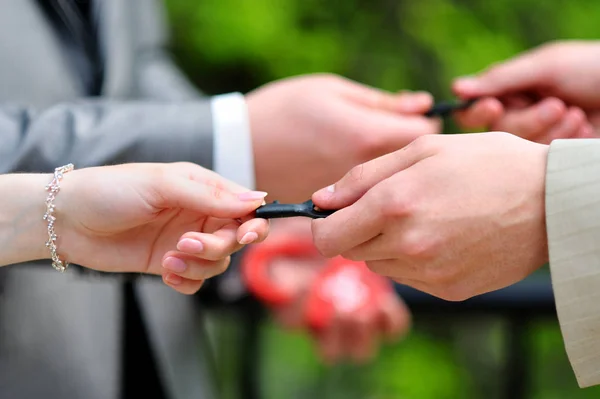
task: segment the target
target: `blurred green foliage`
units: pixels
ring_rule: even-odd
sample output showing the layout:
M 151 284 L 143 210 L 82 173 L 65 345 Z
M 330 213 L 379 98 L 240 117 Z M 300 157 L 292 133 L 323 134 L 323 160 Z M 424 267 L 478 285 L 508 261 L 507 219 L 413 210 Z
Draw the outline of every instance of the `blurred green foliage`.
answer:
M 337 73 L 367 84 L 392 91 L 404 89 L 431 91 L 439 100 L 451 97 L 450 83 L 454 77 L 477 72 L 496 62 L 548 41 L 568 39 L 596 39 L 599 35 L 600 2 L 588 0 L 199 0 L 166 0 L 173 37 L 173 50 L 179 64 L 202 90 L 210 94 L 237 91 L 246 92 L 273 80 L 299 74 L 318 72 Z M 269 323 L 262 330 L 265 354 L 261 365 L 265 398 L 315 398 L 426 399 L 498 397 L 502 382 L 499 369 L 504 351 L 502 338 L 505 331 L 501 320 L 474 321 L 429 319 L 416 315 L 414 332 L 403 342 L 386 347 L 376 362 L 368 367 L 342 366 L 327 370 L 318 362 L 306 337 L 282 332 Z M 564 351 L 559 329 L 555 320 L 536 322 L 530 332 L 533 357 L 529 366 L 533 376 L 532 398 L 562 398 L 579 399 L 600 397 L 600 389 L 579 390 Z

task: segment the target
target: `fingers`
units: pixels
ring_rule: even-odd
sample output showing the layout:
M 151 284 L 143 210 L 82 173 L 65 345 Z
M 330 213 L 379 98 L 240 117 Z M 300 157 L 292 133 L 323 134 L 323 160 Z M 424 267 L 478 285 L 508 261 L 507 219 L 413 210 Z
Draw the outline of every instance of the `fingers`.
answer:
M 195 181 L 187 178 L 167 176 L 163 179 L 157 180 L 155 190 L 160 200 L 156 207 L 163 208 L 178 208 L 187 209 L 202 214 L 220 218 L 240 218 L 249 214 L 262 204 L 267 193 L 254 191 L 247 191 L 235 194 L 220 183 L 210 184 Z
M 354 129 L 356 137 L 363 141 L 363 146 L 368 149 L 365 159 L 371 159 L 386 154 L 404 147 L 417 138 L 426 135 L 438 134 L 441 129 L 441 121 L 437 118 L 427 118 L 421 115 L 405 115 L 397 114 L 375 110 L 363 107 L 348 107 L 347 112 L 352 112 L 354 120 Z
M 378 183 L 428 157 L 435 153 L 435 146 L 423 145 L 426 136 L 413 142 L 402 149 L 357 166 L 352 169 L 341 179 L 333 185 L 320 190 L 313 194 L 312 199 L 316 206 L 325 209 L 337 209 L 345 207 L 355 202 Z
M 549 77 L 551 63 L 543 62 L 547 54 L 538 50 L 527 52 L 517 57 L 505 62 L 498 64 L 478 75 L 473 77 L 465 77 L 457 79 L 453 84 L 453 90 L 459 97 L 466 98 L 470 98 L 486 96 L 501 96 L 511 92 L 526 91 L 546 83 Z
M 207 279 L 221 274 L 227 270 L 231 260 L 230 256 L 214 261 L 203 259 L 184 253 L 172 253 L 167 255 L 163 261 L 163 274 L 168 273 L 174 274 L 181 278 L 198 281 Z
M 268 231 L 268 221 L 257 219 L 252 219 L 238 227 L 237 223 L 230 223 L 222 227 L 213 233 L 190 232 L 183 235 L 177 245 L 177 251 L 170 251 L 164 257 L 162 262 L 163 272 L 163 279 L 166 284 L 183 293 L 192 293 L 193 289 L 199 289 L 201 284 L 196 283 L 223 273 L 229 265 L 231 260 L 230 255 L 238 250 L 244 245 L 240 242 L 260 242 L 266 238 Z
M 203 284 L 204 280 L 200 280 L 198 281 L 185 279 L 175 274 L 171 273 L 163 273 L 163 279 L 164 283 L 180 293 L 187 295 L 191 295 L 196 293 L 200 289 Z
M 243 245 L 254 244 L 262 242 L 265 240 L 269 233 L 269 228 L 270 226 L 268 220 L 264 219 L 256 218 L 247 221 L 240 226 L 237 230 L 236 235 L 236 239 L 238 243 Z
M 566 115 L 566 105 L 561 100 L 551 97 L 543 100 L 529 107 L 522 109 L 511 110 L 506 112 L 504 117 L 491 127 L 494 130 L 499 130 L 508 132 L 530 140 L 534 140 L 541 136 L 551 128 Z
M 553 140 L 557 139 L 576 138 L 579 134 L 583 135 L 587 135 L 592 126 L 587 121 L 585 113 L 580 109 L 576 107 L 570 107 L 566 112 L 564 117 L 559 122 L 542 134 L 534 138 L 535 141 L 544 144 L 550 144 Z
M 592 130 L 590 133 L 590 131 L 584 132 L 583 138 L 597 138 L 598 134 L 599 132 L 600 134 L 600 111 L 591 111 L 593 112 L 588 112 L 588 121 L 590 122 Z
M 345 85 L 345 94 L 351 98 L 354 102 L 362 104 L 368 107 L 394 113 L 419 114 L 425 113 L 433 104 L 433 98 L 431 94 L 423 91 L 414 92 L 404 91 L 396 94 L 380 90 L 358 83 L 349 81 L 350 84 Z
M 385 219 L 380 207 L 373 205 L 381 202 L 373 194 L 367 194 L 355 203 L 336 212 L 324 219 L 314 220 L 312 222 L 313 241 L 319 253 L 326 257 L 333 257 L 345 252 L 371 239 L 379 234 L 384 223 Z
M 412 92 L 406 91 L 402 91 L 395 95 L 396 108 L 396 112 L 400 112 L 406 114 L 416 114 L 421 115 L 428 111 L 434 104 L 433 96 L 429 93 L 422 91 Z
M 456 113 L 456 119 L 459 125 L 465 128 L 473 129 L 476 128 L 482 128 L 484 129 L 494 124 L 503 116 L 504 108 L 502 104 L 498 99 L 489 97 L 479 100 L 469 108 L 467 110 Z
M 230 223 L 211 234 L 198 232 L 189 232 L 184 234 L 179 241 L 177 245 L 177 249 L 182 252 L 204 259 L 214 261 L 222 259 L 239 250 L 243 246 L 237 241 L 238 227 L 236 223 Z

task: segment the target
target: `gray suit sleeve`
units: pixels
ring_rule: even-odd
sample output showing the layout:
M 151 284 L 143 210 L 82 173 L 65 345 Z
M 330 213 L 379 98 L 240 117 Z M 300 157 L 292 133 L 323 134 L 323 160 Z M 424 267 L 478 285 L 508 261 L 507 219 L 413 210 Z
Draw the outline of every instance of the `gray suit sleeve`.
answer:
M 99 100 L 60 104 L 47 109 L 39 110 L 9 105 L 0 105 L 0 173 L 22 172 L 47 172 L 58 166 L 71 162 L 77 167 L 81 167 L 134 162 L 164 162 L 187 161 L 196 163 L 212 169 L 212 125 L 209 100 L 172 103 Z

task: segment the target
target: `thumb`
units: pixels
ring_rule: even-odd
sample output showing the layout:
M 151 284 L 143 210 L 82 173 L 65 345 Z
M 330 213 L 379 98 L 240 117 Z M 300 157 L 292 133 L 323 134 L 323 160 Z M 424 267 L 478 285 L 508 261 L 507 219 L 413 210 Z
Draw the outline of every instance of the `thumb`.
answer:
M 354 203 L 375 185 L 382 181 L 428 157 L 434 155 L 434 147 L 428 144 L 428 140 L 433 140 L 441 136 L 432 135 L 419 138 L 400 150 L 390 153 L 365 163 L 356 166 L 337 182 L 314 193 L 312 199 L 316 206 L 323 209 L 338 209 L 346 207 Z
M 217 184 L 208 184 L 184 178 L 172 178 L 168 183 L 160 185 L 158 189 L 159 196 L 162 199 L 161 208 L 179 208 L 218 218 L 240 218 L 249 214 L 264 203 L 264 199 L 268 193 L 257 191 L 246 191 L 238 193 L 234 193 L 228 190 L 224 186 Z
M 459 78 L 453 82 L 453 90 L 460 98 L 471 98 L 483 96 L 501 96 L 508 93 L 534 89 L 548 80 L 548 63 L 543 61 L 544 53 L 537 51 L 533 51 L 492 67 L 477 76 Z

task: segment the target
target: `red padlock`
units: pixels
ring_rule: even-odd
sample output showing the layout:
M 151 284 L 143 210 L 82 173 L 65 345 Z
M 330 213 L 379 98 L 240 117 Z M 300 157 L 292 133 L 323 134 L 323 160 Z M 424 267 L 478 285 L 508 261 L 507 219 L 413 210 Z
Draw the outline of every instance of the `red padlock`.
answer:
M 391 291 L 391 286 L 386 279 L 370 271 L 364 262 L 350 261 L 339 256 L 329 260 L 327 266 L 319 276 L 313 285 L 307 299 L 305 312 L 308 325 L 317 333 L 328 327 L 338 314 L 368 312 L 377 308 Z
M 274 283 L 270 275 L 270 266 L 277 258 L 286 257 L 299 259 L 321 257 L 311 241 L 299 239 L 293 235 L 289 237 L 279 238 L 275 241 L 268 241 L 249 248 L 244 255 L 241 267 L 243 279 L 250 292 L 268 305 L 274 307 L 285 306 L 295 299 L 294 293 L 282 289 Z
M 338 314 L 362 312 L 368 312 L 379 306 L 392 289 L 388 280 L 370 271 L 364 262 L 350 261 L 339 256 L 334 258 L 325 260 L 326 264 L 309 289 L 304 305 L 304 317 L 308 326 L 316 333 L 326 329 Z M 312 258 L 322 258 L 310 240 L 299 239 L 295 236 L 289 236 L 275 241 L 262 243 L 248 249 L 244 255 L 241 266 L 243 278 L 250 292 L 270 307 L 279 307 L 287 305 L 295 299 L 295 294 L 280 288 L 270 276 L 270 265 L 278 258 L 284 257 L 301 259 Z

